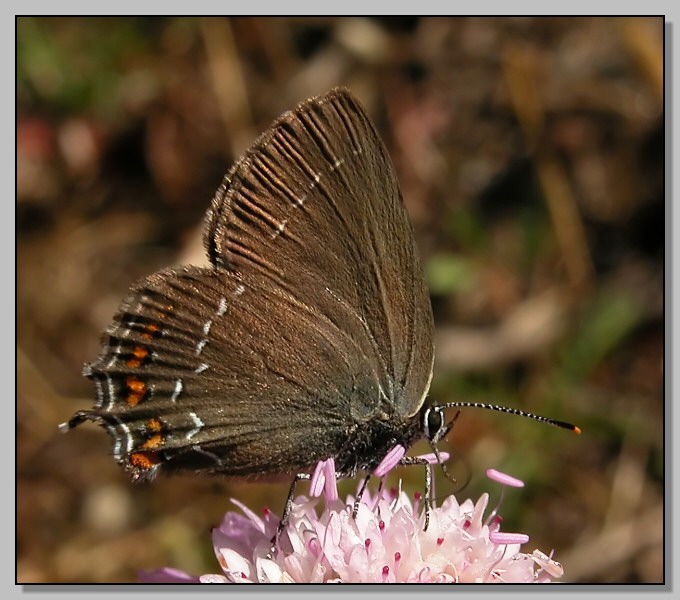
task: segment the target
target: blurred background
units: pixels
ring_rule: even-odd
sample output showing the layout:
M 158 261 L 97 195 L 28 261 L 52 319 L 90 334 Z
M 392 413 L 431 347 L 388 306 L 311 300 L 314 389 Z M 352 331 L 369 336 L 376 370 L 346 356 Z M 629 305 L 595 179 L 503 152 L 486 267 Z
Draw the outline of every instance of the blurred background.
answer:
M 80 370 L 99 353 L 99 339 L 131 282 L 170 264 L 205 262 L 200 239 L 204 214 L 227 168 L 281 112 L 338 84 L 349 87 L 374 119 L 394 160 L 424 262 L 435 314 L 437 365 L 431 394 L 437 403 L 464 400 L 503 404 L 579 424 L 582 436 L 509 415 L 471 409 L 463 411 L 443 448 L 451 452 L 455 486 L 438 473 L 437 492 L 476 499 L 487 490 L 496 501 L 499 489 L 483 475 L 490 466 L 524 479 L 526 488 L 508 491 L 503 506 L 504 530 L 529 534 L 526 550 L 554 551 L 565 570 L 564 582 L 663 582 L 664 115 L 662 18 L 21 18 L 17 20 L 17 548 L 17 582 L 135 582 L 137 570 L 171 566 L 197 574 L 218 571 L 209 534 L 237 497 L 258 513 L 265 504 L 280 514 L 289 484 L 236 484 L 222 479 L 165 478 L 148 485 L 132 484 L 112 459 L 109 436 L 94 425 L 61 435 L 56 426 L 93 402 L 93 387 Z M 399 469 L 389 483 L 423 491 L 421 470 Z M 356 482 L 344 482 L 343 492 L 354 493 Z

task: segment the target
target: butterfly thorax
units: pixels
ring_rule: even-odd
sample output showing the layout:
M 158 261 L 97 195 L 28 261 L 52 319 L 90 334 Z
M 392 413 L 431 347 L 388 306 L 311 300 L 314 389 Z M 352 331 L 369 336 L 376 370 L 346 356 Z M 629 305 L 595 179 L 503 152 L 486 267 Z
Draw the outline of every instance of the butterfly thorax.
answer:
M 336 470 L 344 476 L 353 476 L 359 471 L 372 472 L 395 446 L 400 445 L 407 449 L 422 437 L 422 430 L 420 412 L 414 416 L 403 420 L 397 420 L 393 417 L 388 420 L 374 419 L 365 423 L 357 424 L 348 437 L 346 442 L 335 457 L 336 465 Z

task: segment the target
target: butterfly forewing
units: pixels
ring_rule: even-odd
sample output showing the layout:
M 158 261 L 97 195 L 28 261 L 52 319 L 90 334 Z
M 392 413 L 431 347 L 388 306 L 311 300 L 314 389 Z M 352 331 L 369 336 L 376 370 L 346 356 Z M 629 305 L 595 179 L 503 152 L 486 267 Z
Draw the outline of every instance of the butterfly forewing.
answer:
M 380 399 L 360 398 L 353 405 L 356 415 L 373 416 L 385 402 L 402 415 L 413 415 L 421 406 L 431 375 L 433 352 L 433 327 L 431 309 L 412 231 L 391 161 L 384 146 L 360 104 L 345 90 L 337 89 L 323 97 L 311 99 L 279 118 L 232 169 L 214 200 L 206 230 L 206 246 L 212 261 L 245 273 L 259 271 L 352 335 L 367 357 L 385 395 Z

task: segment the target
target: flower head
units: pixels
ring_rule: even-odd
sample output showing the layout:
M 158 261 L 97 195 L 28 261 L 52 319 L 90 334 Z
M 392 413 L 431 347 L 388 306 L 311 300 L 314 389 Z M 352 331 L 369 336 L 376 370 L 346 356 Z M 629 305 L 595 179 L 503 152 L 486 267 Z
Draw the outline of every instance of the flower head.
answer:
M 270 552 L 280 519 L 267 509 L 261 518 L 239 502 L 233 501 L 242 513 L 228 512 L 220 526 L 213 531 L 213 545 L 222 572 L 195 578 L 176 570 L 166 569 L 140 574 L 143 582 L 198 581 L 206 583 L 269 582 L 293 582 L 304 583 L 341 582 L 353 583 L 404 582 L 519 583 L 548 582 L 562 575 L 562 567 L 548 556 L 537 550 L 530 554 L 520 552 L 520 546 L 528 541 L 528 535 L 500 532 L 500 520 L 496 515 L 497 508 L 485 517 L 489 496 L 485 493 L 475 502 L 469 499 L 459 504 L 454 496 L 450 496 L 438 507 L 432 507 L 428 529 L 424 531 L 424 518 L 419 495 L 412 501 L 406 493 L 394 491 L 365 492 L 355 519 L 352 515 L 354 498 L 338 499 L 326 475 L 325 482 L 315 484 L 316 490 L 324 489 L 325 509 L 318 511 L 319 498 L 296 497 L 289 520 L 280 537 L 277 552 Z M 503 484 L 503 478 L 495 471 L 489 476 Z M 517 485 L 519 481 L 511 477 L 508 484 Z

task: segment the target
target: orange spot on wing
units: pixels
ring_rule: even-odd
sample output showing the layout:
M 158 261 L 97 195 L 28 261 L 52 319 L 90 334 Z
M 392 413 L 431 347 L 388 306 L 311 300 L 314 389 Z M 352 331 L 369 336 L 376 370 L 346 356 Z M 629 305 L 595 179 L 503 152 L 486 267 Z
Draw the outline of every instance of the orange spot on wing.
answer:
M 155 432 L 159 432 L 162 430 L 162 426 L 161 422 L 157 419 L 156 418 L 152 418 L 147 422 L 147 426 L 150 430 Z
M 131 465 L 137 468 L 145 470 L 149 470 L 162 461 L 156 452 L 136 452 L 131 454 L 129 458 Z
M 126 385 L 129 391 L 129 393 L 126 399 L 128 406 L 134 407 L 142 401 L 147 391 L 146 384 L 142 381 L 133 377 L 128 377 L 126 380 Z
M 146 424 L 147 428 L 152 434 L 148 438 L 141 446 L 142 449 L 147 450 L 154 450 L 163 444 L 162 427 L 161 421 L 151 418 Z
M 144 331 L 141 336 L 146 339 L 152 339 L 160 330 L 160 326 L 154 323 L 150 323 L 145 326 Z
M 126 361 L 127 366 L 132 367 L 137 367 L 141 366 L 142 362 L 148 357 L 149 353 L 148 349 L 142 346 L 135 346 L 132 353 L 134 356 Z

